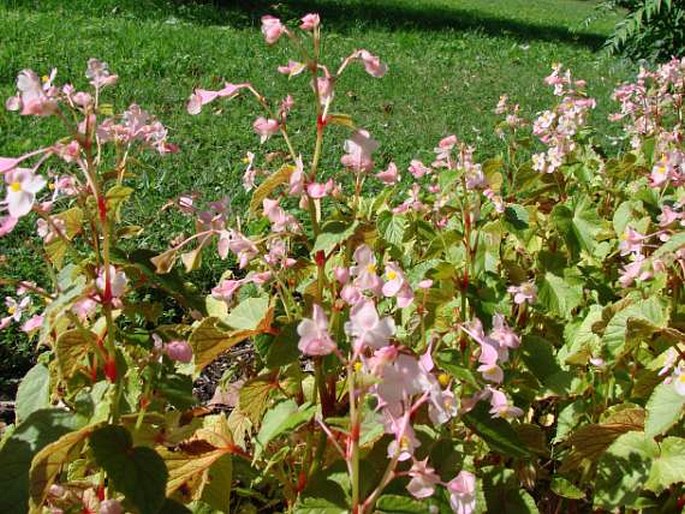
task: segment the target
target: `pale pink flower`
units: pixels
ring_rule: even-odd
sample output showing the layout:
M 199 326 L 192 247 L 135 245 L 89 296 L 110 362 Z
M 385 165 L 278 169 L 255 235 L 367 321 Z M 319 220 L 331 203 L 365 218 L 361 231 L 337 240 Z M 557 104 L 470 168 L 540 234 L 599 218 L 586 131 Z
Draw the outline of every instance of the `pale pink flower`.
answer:
M 277 233 L 279 232 L 290 231 L 295 232 L 299 230 L 299 225 L 293 215 L 288 213 L 279 205 L 279 201 L 266 198 L 263 201 L 263 208 L 264 214 L 272 224 L 272 231 Z
M 667 350 L 663 366 L 658 373 L 659 376 L 662 376 L 669 372 L 676 364 L 678 361 L 679 357 L 678 353 L 675 348 L 671 347 Z
M 109 499 L 101 502 L 99 508 L 98 514 L 124 514 L 123 508 L 121 504 L 118 500 Z
M 304 192 L 305 186 L 305 175 L 302 160 L 300 156 L 296 160 L 296 165 L 295 169 L 290 176 L 289 181 L 289 189 L 288 193 L 292 196 L 300 196 Z
M 258 117 L 253 124 L 253 128 L 256 133 L 260 136 L 260 143 L 263 143 L 271 137 L 279 132 L 280 126 L 277 120 L 271 119 L 267 119 L 263 117 Z
M 84 321 L 94 313 L 97 307 L 97 302 L 93 299 L 89 297 L 84 297 L 73 304 L 71 310 L 78 316 L 81 321 Z
M 200 89 L 195 89 L 187 104 L 187 110 L 189 114 L 194 115 L 201 113 L 202 106 L 213 101 L 218 98 L 233 98 L 238 95 L 240 89 L 250 86 L 247 84 L 236 84 L 226 83 L 223 89 L 216 91 Z
M 239 260 L 239 268 L 241 269 L 245 268 L 250 261 L 259 254 L 259 250 L 253 242 L 238 232 L 231 229 L 228 233 L 228 240 L 227 245 L 229 250 L 236 255 Z
M 46 180 L 40 175 L 34 174 L 32 170 L 23 168 L 16 168 L 5 173 L 5 181 L 7 185 L 7 195 L 5 200 L 10 217 L 17 219 L 29 213 L 34 205 L 36 194 L 44 188 L 46 184 Z
M 685 370 L 682 365 L 677 367 L 674 371 L 673 380 L 674 388 L 680 396 L 685 396 Z
M 184 363 L 187 363 L 191 361 L 193 357 L 193 353 L 192 348 L 187 341 L 177 340 L 168 342 L 164 346 L 164 351 L 168 357 L 172 360 Z
M 517 348 L 520 344 L 520 338 L 507 324 L 504 317 L 500 312 L 493 315 L 493 328 L 489 335 L 489 338 L 497 342 L 501 348 L 508 348 L 512 349 Z
M 376 273 L 376 259 L 371 248 L 367 245 L 363 244 L 358 247 L 354 253 L 354 258 L 357 264 L 354 266 L 350 267 L 350 275 L 356 277 L 354 281 L 354 285 L 361 290 L 370 290 L 376 294 L 380 294 L 382 291 L 383 283 L 381 279 Z
M 399 354 L 398 349 L 392 345 L 388 345 L 374 351 L 373 356 L 367 359 L 364 359 L 364 364 L 369 373 L 378 377 L 382 377 L 385 367 L 393 363 L 397 358 Z
M 331 102 L 334 97 L 334 82 L 333 78 L 329 76 L 327 71 L 324 76 L 317 77 L 316 82 L 312 82 L 312 89 L 317 88 L 314 90 L 318 92 L 320 104 L 324 107 Z
M 37 233 L 43 240 L 46 245 L 58 238 L 60 234 L 65 234 L 66 224 L 63 219 L 54 216 L 50 218 L 52 223 L 52 224 L 41 218 L 37 220 Z
M 216 286 L 211 290 L 211 296 L 218 300 L 224 301 L 225 303 L 230 304 L 236 291 L 244 284 L 244 280 L 238 280 L 224 279 Z
M 408 170 L 413 177 L 417 179 L 421 178 L 425 175 L 430 174 L 432 170 L 426 166 L 419 160 L 414 159 L 410 163 Z
M 406 489 L 416 498 L 421 499 L 431 497 L 434 493 L 436 484 L 440 483 L 440 478 L 435 472 L 434 468 L 427 465 L 428 457 L 422 461 L 415 460 L 408 473 L 411 479 Z
M 341 163 L 345 166 L 357 171 L 371 171 L 373 167 L 373 161 L 371 155 L 379 146 L 377 142 L 370 135 L 368 131 L 361 129 L 354 133 L 351 139 L 345 141 L 344 146 L 345 155 L 341 158 Z
M 630 286 L 635 280 L 641 281 L 648 280 L 652 275 L 650 270 L 643 270 L 643 265 L 648 263 L 644 256 L 638 254 L 633 262 L 624 265 L 620 273 L 619 280 L 620 285 L 625 288 Z
M 21 160 L 16 158 L 12 158 L 0 157 L 0 173 L 4 173 L 14 168 L 18 165 Z
M 12 231 L 18 222 L 18 218 L 15 218 L 11 216 L 2 216 L 0 219 L 0 237 L 4 236 Z
M 292 60 L 289 60 L 287 65 L 282 65 L 277 68 L 278 72 L 287 75 L 291 78 L 300 74 L 307 68 L 303 63 Z
M 428 408 L 428 412 L 430 420 L 435 426 L 439 426 L 445 423 L 457 415 L 458 411 L 458 406 L 456 397 L 449 389 L 442 390 L 435 378 L 431 376 L 430 401 Z
M 300 29 L 307 31 L 313 30 L 320 25 L 320 18 L 318 14 L 310 13 L 301 18 L 302 23 L 300 25 Z
M 375 175 L 377 179 L 387 185 L 393 185 L 399 183 L 400 179 L 398 169 L 394 162 L 391 162 L 386 170 L 380 172 Z
M 337 347 L 336 343 L 332 339 L 328 331 L 328 320 L 326 314 L 318 304 L 313 305 L 312 319 L 304 319 L 298 324 L 297 331 L 300 337 L 298 344 L 298 348 L 304 355 L 317 356 L 327 355 L 333 352 Z
M 498 418 L 509 419 L 521 416 L 523 415 L 523 411 L 519 408 L 514 406 L 513 405 L 503 392 L 495 389 L 490 389 L 491 393 L 491 397 L 490 401 L 491 405 L 490 413 L 493 418 Z
M 11 297 L 5 297 L 5 305 L 7 309 L 8 316 L 0 319 L 0 330 L 6 328 L 12 321 L 19 322 L 24 312 L 31 306 L 32 302 L 31 297 L 27 296 L 18 301 Z
M 261 18 L 262 25 L 261 30 L 265 38 L 266 43 L 270 45 L 276 43 L 281 36 L 286 32 L 286 28 L 278 18 L 268 15 L 266 15 Z
M 363 297 L 362 291 L 358 287 L 353 284 L 345 284 L 340 293 L 340 298 L 345 301 L 349 305 L 355 305 L 360 302 Z
M 333 271 L 335 279 L 342 285 L 346 284 L 350 278 L 350 273 L 349 268 L 345 267 L 335 267 Z
M 128 281 L 126 274 L 122 271 L 117 271 L 113 265 L 109 265 L 109 269 L 110 291 L 113 298 L 120 298 L 125 292 Z M 104 268 L 100 268 L 96 280 L 96 286 L 100 292 L 104 292 L 106 289 L 107 274 Z
M 118 79 L 117 75 L 113 74 L 109 71 L 107 63 L 97 60 L 99 59 L 92 58 L 88 60 L 87 67 L 86 76 L 94 87 L 99 88 L 115 84 Z
M 619 245 L 620 255 L 624 256 L 630 253 L 638 255 L 642 254 L 643 241 L 648 237 L 638 232 L 628 225 L 620 237 L 620 241 Z
M 48 116 L 54 114 L 58 108 L 56 99 L 57 91 L 52 85 L 52 81 L 56 73 L 56 69 L 53 69 L 47 81 L 43 84 L 40 78 L 36 73 L 31 70 L 23 70 L 18 74 L 16 86 L 18 91 L 17 95 L 8 99 L 6 105 L 7 109 L 13 111 L 21 109 L 21 115 L 29 115 Z
M 386 64 L 380 62 L 380 59 L 372 54 L 366 50 L 360 50 L 357 54 L 357 58 L 361 59 L 367 72 L 374 77 L 377 78 L 384 76 L 388 69 Z
M 476 370 L 481 373 L 484 379 L 490 382 L 501 383 L 504 377 L 502 368 L 497 364 L 498 360 L 498 353 L 496 348 L 488 344 L 483 344 L 481 347 L 481 351 L 478 359 L 481 364 Z
M 386 264 L 385 282 L 382 288 L 382 292 L 385 297 L 397 297 L 397 303 L 398 307 L 403 308 L 407 307 L 413 302 L 414 294 L 401 269 L 396 263 L 391 261 Z
M 519 304 L 529 303 L 532 304 L 534 303 L 536 299 L 537 289 L 534 283 L 529 281 L 522 283 L 518 286 L 512 286 L 508 287 L 507 291 L 514 295 L 514 303 Z
M 363 299 L 351 308 L 349 321 L 345 323 L 345 331 L 353 340 L 355 351 L 359 352 L 366 346 L 376 349 L 386 346 L 389 342 L 390 338 L 395 332 L 395 324 L 393 319 L 389 316 L 381 319 L 372 300 L 368 299 Z
M 446 484 L 447 489 L 450 495 L 450 506 L 455 514 L 471 514 L 475 511 L 476 505 L 476 477 L 468 471 L 462 470 L 456 477 Z
M 307 184 L 306 188 L 308 196 L 313 199 L 319 199 L 323 198 L 329 194 L 332 189 L 332 181 L 329 181 L 324 184 L 314 182 Z

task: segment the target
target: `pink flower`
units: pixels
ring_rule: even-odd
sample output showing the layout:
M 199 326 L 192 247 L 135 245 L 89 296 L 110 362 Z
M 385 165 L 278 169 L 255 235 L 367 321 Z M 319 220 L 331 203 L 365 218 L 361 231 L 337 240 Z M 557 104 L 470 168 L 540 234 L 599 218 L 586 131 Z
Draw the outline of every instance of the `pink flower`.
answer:
M 642 254 L 643 241 L 649 236 L 642 235 L 630 226 L 628 226 L 620 237 L 620 241 L 619 245 L 620 255 L 624 256 L 630 253 L 638 255 Z
M 354 133 L 351 139 L 345 141 L 344 146 L 345 155 L 340 159 L 342 164 L 356 171 L 370 171 L 373 167 L 373 163 L 371 155 L 379 146 L 377 142 L 372 139 L 368 131 L 361 129 Z
M 21 162 L 20 159 L 12 158 L 0 157 L 0 173 L 4 173 L 14 168 Z
M 446 484 L 447 489 L 450 494 L 450 506 L 455 514 L 471 514 L 475 511 L 476 503 L 476 479 L 474 475 L 468 471 L 462 470 L 456 477 Z
M 685 396 L 685 370 L 682 365 L 674 369 L 673 382 L 674 388 L 680 396 Z
M 310 13 L 301 18 L 302 23 L 300 25 L 300 29 L 307 31 L 312 30 L 319 26 L 320 22 L 320 18 L 318 14 Z
M 377 179 L 387 185 L 393 185 L 399 183 L 400 179 L 398 169 L 395 163 L 391 162 L 386 170 L 380 172 L 375 175 Z
M 90 315 L 94 313 L 97 307 L 97 302 L 93 299 L 89 297 L 86 297 L 74 303 L 71 310 L 78 316 L 81 321 L 86 320 Z
M 271 45 L 277 42 L 278 40 L 286 31 L 285 27 L 278 18 L 268 15 L 266 15 L 261 18 L 262 25 L 261 30 L 265 38 L 267 44 Z
M 168 357 L 172 360 L 184 363 L 190 363 L 193 357 L 192 347 L 187 341 L 175 340 L 164 345 L 164 351 Z
M 414 178 L 418 179 L 426 175 L 431 173 L 431 169 L 425 166 L 421 161 L 414 159 L 410 163 L 408 170 Z
M 18 218 L 15 218 L 11 216 L 2 216 L 0 219 L 0 237 L 4 236 L 12 231 L 18 222 Z
M 216 286 L 211 290 L 211 296 L 216 299 L 223 301 L 228 304 L 231 302 L 234 294 L 244 283 L 244 280 L 238 280 L 224 279 Z
M 267 119 L 263 117 L 258 117 L 253 124 L 253 128 L 256 133 L 261 136 L 260 143 L 263 143 L 272 136 L 278 133 L 280 129 L 280 126 L 277 120 L 271 119 Z
M 112 298 L 119 298 L 124 294 L 128 281 L 126 274 L 122 271 L 117 271 L 113 265 L 109 265 L 109 270 L 110 290 Z M 107 275 L 104 268 L 100 268 L 98 272 L 98 276 L 96 279 L 96 286 L 100 292 L 104 292 L 108 288 L 106 283 Z
M 213 101 L 218 98 L 233 98 L 238 95 L 240 89 L 250 86 L 247 84 L 236 84 L 225 83 L 225 87 L 221 90 L 215 91 L 200 89 L 195 89 L 187 104 L 187 110 L 189 114 L 196 115 L 201 112 L 202 106 Z
M 299 230 L 299 225 L 293 215 L 286 213 L 284 209 L 279 205 L 279 201 L 266 198 L 263 201 L 263 208 L 264 214 L 272 224 L 272 231 L 277 233 L 290 230 L 290 231 L 295 232 Z
M 86 77 L 92 82 L 90 82 L 94 87 L 99 88 L 115 84 L 118 79 L 117 75 L 113 74 L 109 71 L 107 63 L 92 58 L 88 60 L 87 66 Z
M 278 72 L 287 75 L 291 78 L 300 74 L 306 69 L 305 65 L 303 63 L 291 60 L 290 59 L 287 65 L 280 66 L 277 68 Z
M 357 54 L 357 58 L 361 59 L 367 72 L 374 77 L 379 78 L 385 75 L 388 69 L 386 64 L 380 62 L 379 58 L 373 55 L 366 50 L 360 50 Z
M 338 347 L 332 339 L 328 331 L 328 320 L 326 314 L 318 304 L 314 304 L 313 307 L 312 319 L 303 319 L 297 327 L 297 331 L 300 336 L 298 347 L 303 354 L 313 356 L 321 356 L 330 354 Z
M 435 472 L 434 468 L 427 465 L 428 457 L 422 461 L 415 460 L 411 468 L 408 473 L 411 479 L 406 489 L 416 498 L 421 499 L 431 497 L 434 493 L 436 484 L 440 483 L 440 478 Z
M 385 277 L 386 281 L 382 288 L 382 292 L 385 297 L 397 297 L 397 303 L 398 307 L 403 308 L 407 307 L 413 302 L 414 296 L 413 292 L 407 281 L 401 268 L 395 263 L 391 261 L 386 264 L 386 270 Z
M 246 191 L 251 191 L 255 186 L 256 169 L 253 166 L 255 155 L 253 152 L 248 151 L 246 157 L 244 161 L 247 165 L 246 169 L 243 175 L 243 186 Z
M 29 115 L 48 116 L 55 113 L 57 109 L 57 105 L 56 96 L 58 92 L 52 85 L 52 81 L 56 73 L 56 69 L 53 69 L 47 81 L 43 84 L 40 78 L 33 70 L 23 70 L 18 74 L 16 86 L 18 91 L 17 95 L 8 99 L 6 105 L 7 109 L 12 111 L 21 109 L 21 115 Z
M 23 168 L 16 168 L 9 171 L 5 174 L 5 181 L 7 185 L 7 195 L 5 201 L 11 218 L 19 218 L 29 213 L 31 210 L 35 201 L 35 195 L 46 186 L 46 180 L 41 175 L 35 175 L 32 170 Z
M 376 259 L 371 248 L 367 245 L 363 244 L 358 247 L 353 254 L 357 265 L 350 268 L 350 275 L 355 277 L 354 285 L 363 291 L 370 290 L 377 294 L 381 293 L 383 285 L 382 281 L 376 273 Z
M 8 315 L 0 320 L 0 330 L 6 328 L 12 321 L 16 322 L 20 321 L 21 317 L 26 310 L 31 306 L 32 302 L 31 297 L 26 296 L 19 303 L 14 298 L 8 297 L 5 298 L 5 304 L 7 309 Z
M 514 303 L 519 304 L 528 303 L 533 304 L 536 299 L 537 288 L 532 282 L 528 281 L 520 284 L 519 286 L 511 286 L 506 290 L 510 293 L 514 295 Z
M 523 415 L 523 411 L 519 408 L 512 405 L 510 401 L 503 392 L 495 389 L 491 389 L 491 410 L 489 411 L 493 418 L 498 418 L 509 419 Z
M 345 332 L 352 337 L 355 351 L 359 352 L 366 346 L 376 349 L 386 346 L 389 342 L 390 338 L 395 332 L 395 323 L 391 317 L 380 318 L 373 301 L 369 299 L 362 299 L 350 309 L 350 320 L 345 323 Z
M 321 105 L 325 108 L 327 104 L 331 102 L 334 97 L 334 80 L 325 71 L 325 76 L 319 77 L 316 78 L 316 82 L 312 82 L 312 88 L 316 87 L 315 91 L 318 91 L 319 99 Z
M 493 328 L 489 335 L 491 339 L 499 343 L 500 348 L 509 348 L 513 349 L 518 347 L 520 344 L 520 339 L 507 324 L 502 313 L 497 313 L 493 315 Z

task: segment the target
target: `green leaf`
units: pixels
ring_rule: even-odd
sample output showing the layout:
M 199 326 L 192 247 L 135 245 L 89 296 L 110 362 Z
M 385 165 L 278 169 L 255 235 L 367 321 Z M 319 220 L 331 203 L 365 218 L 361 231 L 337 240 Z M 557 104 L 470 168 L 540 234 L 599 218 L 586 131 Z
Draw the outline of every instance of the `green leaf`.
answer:
M 641 432 L 629 432 L 618 437 L 604 454 L 598 463 L 594 503 L 596 507 L 610 509 L 635 506 L 649 475 L 652 461 L 660 453 L 657 444 Z
M 263 414 L 268 407 L 267 399 L 274 390 L 278 388 L 278 384 L 273 373 L 256 377 L 249 380 L 240 388 L 239 397 L 239 406 L 241 411 L 247 416 L 254 426 L 259 425 Z
M 408 224 L 406 217 L 401 215 L 396 215 L 389 211 L 384 211 L 378 215 L 377 224 L 380 236 L 388 243 L 395 246 L 400 246 L 404 240 L 405 234 Z
M 30 484 L 29 473 L 33 457 L 46 446 L 78 428 L 78 418 L 71 413 L 60 409 L 43 409 L 32 413 L 15 430 L 0 449 L 0 491 L 0 511 L 4 514 L 24 514 L 28 511 L 29 489 Z
M 224 455 L 217 460 L 209 469 L 207 473 L 206 484 L 203 490 L 201 498 L 205 503 L 218 510 L 225 513 L 229 513 L 231 488 L 233 477 L 232 455 Z
M 85 365 L 85 357 L 97 346 L 98 337 L 96 333 L 83 329 L 74 329 L 66 332 L 58 337 L 55 347 L 55 351 L 58 369 L 62 378 L 67 380 L 73 377 L 77 372 L 81 368 Z
M 553 492 L 559 496 L 570 499 L 576 500 L 585 499 L 585 493 L 564 477 L 556 476 L 551 480 L 551 488 Z
M 554 354 L 554 347 L 552 343 L 534 335 L 525 335 L 521 345 L 521 355 L 526 366 L 541 383 L 555 393 L 562 395 L 568 394 L 573 376 L 570 372 L 563 370 L 559 364 Z
M 16 403 L 16 423 L 19 424 L 30 416 L 34 412 L 41 409 L 45 409 L 49 407 L 50 391 L 50 377 L 48 368 L 44 364 L 39 363 L 29 370 L 22 380 L 17 392 Z
M 557 229 L 564 239 L 572 255 L 576 258 L 582 249 L 592 254 L 595 246 L 596 237 L 601 230 L 602 225 L 602 221 L 590 202 L 586 197 L 582 197 L 579 201 L 575 201 L 575 207 L 572 209 L 565 205 L 559 205 L 554 208 L 551 215 L 552 221 Z
M 518 231 L 528 229 L 529 227 L 529 213 L 523 206 L 516 204 L 509 204 L 504 211 L 504 221 L 513 228 Z
M 649 477 L 644 486 L 647 490 L 651 491 L 658 495 L 673 484 L 685 482 L 685 439 L 676 437 L 667 437 L 661 442 L 660 449 L 660 456 L 653 461 L 649 474 Z
M 277 404 L 276 406 L 266 412 L 263 418 L 261 428 L 256 439 L 256 444 L 255 459 L 259 458 L 268 444 L 279 436 L 289 433 L 305 423 L 311 420 L 316 410 L 316 406 L 305 404 L 298 408 L 297 404 L 292 400 L 287 400 Z
M 344 126 L 353 130 L 357 130 L 356 124 L 354 122 L 351 116 L 346 114 L 340 113 L 330 113 L 326 118 L 327 123 L 337 125 Z
M 539 286 L 538 291 L 538 302 L 545 307 L 552 313 L 562 318 L 570 318 L 574 309 L 580 305 L 583 299 L 583 289 L 582 284 L 578 283 L 574 280 L 565 279 L 550 272 L 547 272 Z
M 96 460 L 106 471 L 116 490 L 124 494 L 127 500 L 133 504 L 141 514 L 157 514 L 165 503 L 166 496 L 165 492 L 168 473 L 164 460 L 153 449 L 146 447 L 133 447 L 131 435 L 125 428 L 117 426 L 106 426 L 94 432 L 89 439 Z
M 300 322 L 295 322 L 281 326 L 281 331 L 274 337 L 271 340 L 265 356 L 265 364 L 271 369 L 287 365 L 297 361 L 301 355 L 298 348 L 299 336 L 297 333 L 297 326 Z
M 513 471 L 505 468 L 489 467 L 483 468 L 483 491 L 487 506 L 485 512 L 489 512 L 501 514 L 540 514 L 532 497 L 525 491 L 520 488 Z
M 252 331 L 260 330 L 261 326 L 269 316 L 270 310 L 268 296 L 257 297 L 249 298 L 240 302 L 228 315 L 223 321 L 229 326 L 237 330 Z
M 57 236 L 44 245 L 46 253 L 52 264 L 58 269 L 62 267 L 68 248 L 68 243 L 63 239 L 71 240 L 82 231 L 83 225 L 83 210 L 77 207 L 74 207 L 51 217 L 53 221 L 57 219 L 63 221 L 63 228 L 62 232 L 65 237 L 64 238 Z
M 227 331 L 219 328 L 220 320 L 214 317 L 204 318 L 201 323 L 194 328 L 188 340 L 193 350 L 193 356 L 195 367 L 195 372 L 198 373 L 217 358 L 222 353 L 256 333 L 257 332 L 249 330 Z
M 655 388 L 646 405 L 647 415 L 645 423 L 645 432 L 648 437 L 654 437 L 662 434 L 676 424 L 682 415 L 685 404 L 685 397 L 678 394 L 673 384 L 661 383 Z
M 296 169 L 294 165 L 285 164 L 277 171 L 270 175 L 253 191 L 249 206 L 249 212 L 256 213 L 258 209 L 262 207 L 263 200 L 269 196 L 277 187 L 288 182 L 291 175 Z
M 645 320 L 660 328 L 665 328 L 668 322 L 668 316 L 659 297 L 653 296 L 645 300 L 640 301 L 636 303 L 629 303 L 613 315 L 606 325 L 602 338 L 602 342 L 607 353 L 614 359 L 620 356 L 630 349 L 626 347 L 628 324 L 630 320 Z
M 122 206 L 129 198 L 134 191 L 132 188 L 119 185 L 115 185 L 108 190 L 105 195 L 108 215 L 115 222 L 120 222 L 120 211 Z
M 530 458 L 532 454 L 520 439 L 515 431 L 508 422 L 500 418 L 491 418 L 487 404 L 483 402 L 479 402 L 471 411 L 464 415 L 462 419 L 466 425 L 485 441 L 492 450 L 507 456 L 523 459 Z
M 70 455 L 91 433 L 94 427 L 89 426 L 77 431 L 68 433 L 43 448 L 33 459 L 30 471 L 30 500 L 31 512 L 42 513 L 42 507 L 51 486 L 64 465 L 68 462 Z
M 403 496 L 386 494 L 380 497 L 377 502 L 375 512 L 382 514 L 428 514 L 430 511 L 429 506 L 425 500 L 419 501 L 407 496 Z
M 321 233 L 316 238 L 312 252 L 314 254 L 322 250 L 327 256 L 337 246 L 349 239 L 354 233 L 358 226 L 358 222 L 349 223 L 342 221 L 335 220 L 327 222 L 323 225 Z

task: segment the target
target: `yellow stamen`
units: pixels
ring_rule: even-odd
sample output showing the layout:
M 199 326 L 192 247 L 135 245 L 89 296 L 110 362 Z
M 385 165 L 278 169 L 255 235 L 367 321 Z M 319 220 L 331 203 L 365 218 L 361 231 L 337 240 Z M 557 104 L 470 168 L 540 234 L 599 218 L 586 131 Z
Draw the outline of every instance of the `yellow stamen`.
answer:
M 21 183 L 16 181 L 11 183 L 10 182 L 9 189 L 10 189 L 14 192 L 18 192 L 21 191 Z
M 361 362 L 358 361 L 354 363 L 354 371 L 356 372 L 360 372 L 363 366 Z
M 371 263 L 367 265 L 367 271 L 370 273 L 375 273 L 376 271 L 376 265 L 372 263 Z
M 49 76 L 47 75 L 43 75 L 41 78 L 41 79 L 43 83 L 47 83 L 49 80 Z
M 397 273 L 391 270 L 386 273 L 387 280 L 391 281 L 396 279 L 397 277 Z
M 14 315 L 16 312 L 16 306 L 10 306 L 9 305 L 8 310 L 9 315 Z
M 449 384 L 450 380 L 450 376 L 445 373 L 442 373 L 438 375 L 438 381 L 442 387 L 446 387 Z

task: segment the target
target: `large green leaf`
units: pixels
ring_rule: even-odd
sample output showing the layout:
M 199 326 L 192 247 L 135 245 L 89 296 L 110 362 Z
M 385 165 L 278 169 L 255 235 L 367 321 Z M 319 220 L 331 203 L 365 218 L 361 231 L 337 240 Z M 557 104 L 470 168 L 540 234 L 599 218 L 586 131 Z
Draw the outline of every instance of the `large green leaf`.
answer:
M 408 496 L 403 496 L 387 494 L 381 496 L 378 500 L 375 511 L 379 514 L 427 514 L 431 511 L 430 506 L 426 500 L 420 501 Z
M 534 499 L 525 490 L 521 489 L 512 470 L 492 466 L 494 467 L 487 467 L 482 470 L 483 491 L 488 509 L 483 511 L 501 514 L 539 514 Z
M 486 403 L 480 401 L 472 410 L 463 416 L 464 423 L 484 440 L 492 450 L 507 456 L 524 459 L 531 457 L 532 453 L 522 442 L 515 431 L 508 422 L 500 418 L 492 418 Z
M 231 488 L 233 477 L 232 455 L 223 455 L 208 469 L 206 483 L 202 493 L 202 500 L 219 511 L 226 513 L 230 512 L 229 508 Z
M 317 236 L 311 253 L 322 251 L 327 255 L 338 245 L 350 238 L 354 233 L 358 225 L 357 221 L 351 223 L 335 220 L 327 222 L 323 225 L 321 233 Z
M 48 368 L 43 363 L 38 363 L 27 372 L 18 388 L 16 400 L 16 423 L 19 424 L 30 416 L 34 412 L 41 409 L 45 409 L 49 407 L 50 392 L 50 378 Z
M 646 489 L 660 495 L 667 488 L 674 484 L 685 481 L 685 439 L 676 437 L 667 437 L 660 443 L 660 456 L 653 461 L 648 480 L 644 485 Z
M 635 506 L 642 491 L 643 486 L 647 482 L 652 464 L 652 460 L 658 456 L 659 452 L 657 444 L 642 432 L 629 432 L 618 437 L 604 454 L 598 463 L 594 502 L 596 507 L 610 509 Z
M 654 437 L 665 432 L 675 424 L 679 420 L 682 415 L 685 404 L 685 397 L 679 395 L 672 384 L 661 383 L 655 388 L 646 405 L 647 415 L 645 425 L 645 433 L 650 437 Z
M 40 450 L 61 437 L 77 429 L 79 420 L 73 413 L 58 409 L 42 409 L 34 412 L 27 417 L 22 424 L 18 426 L 14 432 L 0 449 L 0 492 L 0 511 L 4 514 L 25 514 L 28 510 L 29 488 L 29 472 L 33 458 Z
M 239 409 L 247 416 L 254 426 L 258 426 L 261 422 L 262 416 L 268 407 L 268 399 L 272 392 L 279 387 L 274 374 L 267 374 L 255 377 L 249 380 L 240 388 L 239 397 Z
M 308 404 L 298 407 L 296 403 L 292 400 L 287 400 L 277 404 L 276 406 L 266 412 L 263 418 L 261 428 L 256 439 L 256 444 L 255 459 L 259 458 L 268 444 L 279 436 L 289 433 L 305 423 L 311 420 L 316 411 L 316 407 Z
M 67 380 L 73 377 L 79 369 L 85 366 L 85 357 L 95 349 L 99 338 L 94 332 L 84 329 L 74 329 L 63 333 L 57 340 L 55 347 L 55 351 L 58 369 L 62 378 Z
M 583 299 L 583 287 L 576 279 L 564 278 L 547 271 L 539 286 L 538 291 L 538 302 L 549 310 L 551 313 L 563 318 L 570 318 L 574 309 L 580 305 Z
M 270 313 L 269 300 L 268 296 L 261 296 L 246 299 L 242 301 L 222 320 L 229 326 L 237 330 L 246 330 L 255 331 L 260 329 Z
M 96 461 L 107 473 L 115 489 L 124 494 L 127 501 L 134 505 L 141 514 L 157 514 L 165 503 L 166 496 L 165 492 L 168 473 L 165 463 L 159 454 L 149 447 L 134 447 L 130 433 L 125 428 L 118 426 L 106 426 L 94 432 L 89 439 Z
M 608 355 L 614 359 L 622 355 L 630 349 L 626 346 L 628 325 L 630 320 L 644 320 L 649 322 L 659 328 L 664 328 L 668 322 L 668 315 L 660 299 L 655 296 L 650 297 L 650 298 L 633 303 L 622 304 L 623 308 L 614 314 L 608 322 L 605 328 L 602 337 L 602 342 Z
M 576 258 L 582 249 L 592 254 L 595 246 L 596 237 L 601 230 L 601 219 L 587 198 L 584 197 L 579 200 L 574 201 L 575 205 L 570 208 L 565 205 L 559 205 L 554 208 L 552 212 L 551 218 L 557 229 L 564 239 L 572 255 Z
M 377 219 L 377 224 L 379 233 L 384 240 L 391 245 L 400 246 L 404 240 L 404 238 L 408 223 L 406 217 L 400 215 L 396 215 L 389 211 L 385 211 L 380 213 Z
M 195 372 L 198 373 L 217 358 L 221 354 L 240 342 L 255 334 L 255 332 L 250 330 L 244 330 L 230 331 L 222 329 L 219 318 L 210 317 L 205 319 L 198 325 L 193 330 L 188 340 L 193 350 L 193 356 L 195 367 Z
M 526 366 L 535 376 L 541 383 L 555 393 L 562 395 L 568 394 L 573 376 L 570 372 L 563 370 L 559 364 L 554 354 L 554 348 L 551 342 L 545 340 L 539 337 L 531 335 L 525 335 L 521 345 L 521 354 Z

